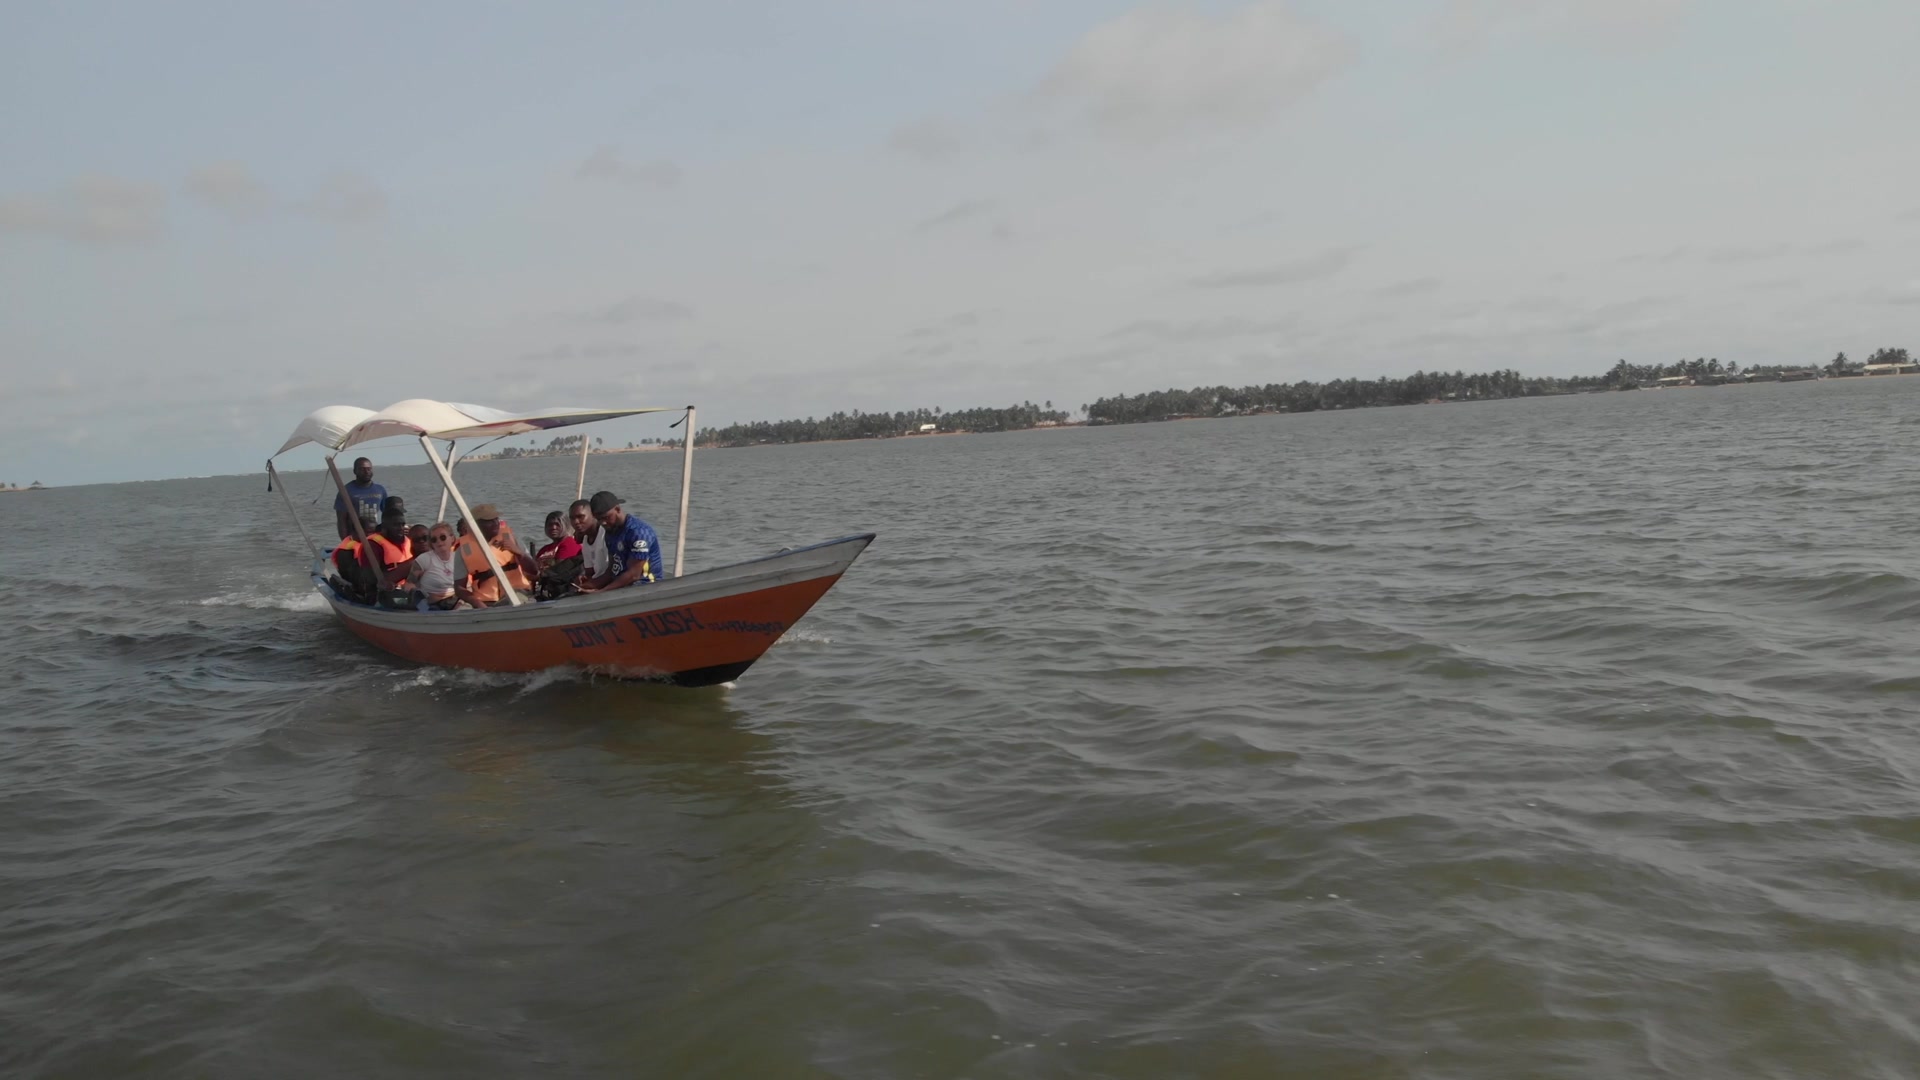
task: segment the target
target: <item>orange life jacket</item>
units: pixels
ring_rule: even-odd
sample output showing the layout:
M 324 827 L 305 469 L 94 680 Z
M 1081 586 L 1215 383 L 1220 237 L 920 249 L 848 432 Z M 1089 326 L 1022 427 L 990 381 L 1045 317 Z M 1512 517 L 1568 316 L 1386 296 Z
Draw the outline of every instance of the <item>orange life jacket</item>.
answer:
M 387 539 L 383 534 L 377 532 L 368 534 L 369 543 L 367 553 L 378 552 L 382 563 L 381 567 L 382 571 L 389 571 L 413 558 L 411 537 L 404 537 L 398 545 Z
M 479 547 L 483 539 L 471 534 L 461 538 L 458 549 L 468 572 L 473 576 L 472 589 L 476 599 L 488 603 L 495 603 L 505 599 L 504 593 Z M 532 589 L 531 583 L 521 565 L 528 558 L 519 549 L 511 529 L 503 523 L 493 542 L 495 558 L 502 564 L 508 585 L 524 593 Z

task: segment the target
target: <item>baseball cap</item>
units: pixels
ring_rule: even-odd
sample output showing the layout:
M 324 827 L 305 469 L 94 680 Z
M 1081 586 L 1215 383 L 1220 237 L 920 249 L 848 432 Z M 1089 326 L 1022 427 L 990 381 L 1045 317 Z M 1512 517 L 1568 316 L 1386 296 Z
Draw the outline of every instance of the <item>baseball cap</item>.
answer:
M 596 518 L 623 504 L 623 499 L 609 491 L 603 490 L 595 493 L 590 499 L 590 508 L 592 513 Z

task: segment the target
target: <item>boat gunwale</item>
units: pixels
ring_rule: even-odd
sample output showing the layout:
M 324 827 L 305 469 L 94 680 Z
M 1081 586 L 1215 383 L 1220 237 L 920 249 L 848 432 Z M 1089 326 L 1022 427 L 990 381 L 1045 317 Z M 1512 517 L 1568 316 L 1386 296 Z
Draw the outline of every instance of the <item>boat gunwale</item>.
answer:
M 435 634 L 508 632 L 597 621 L 632 613 L 671 608 L 795 582 L 842 575 L 878 534 L 867 532 L 785 550 L 673 578 L 591 595 L 513 606 L 501 604 L 479 609 L 423 612 L 382 608 L 340 598 L 326 579 L 331 573 L 331 549 L 313 563 L 309 576 L 317 590 L 341 618 L 390 629 Z M 779 572 L 762 576 L 733 573 L 734 581 L 721 580 L 723 575 L 775 561 L 795 561 L 799 557 L 848 544 L 859 545 L 844 557 L 811 563 L 789 580 Z M 751 583 L 749 588 L 728 587 Z

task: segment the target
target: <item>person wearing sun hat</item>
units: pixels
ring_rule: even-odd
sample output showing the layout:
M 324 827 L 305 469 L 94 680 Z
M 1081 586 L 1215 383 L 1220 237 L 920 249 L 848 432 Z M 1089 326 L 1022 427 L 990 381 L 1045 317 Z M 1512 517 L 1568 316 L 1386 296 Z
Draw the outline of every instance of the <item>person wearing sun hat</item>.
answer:
M 607 571 L 581 585 L 582 591 L 600 591 L 660 580 L 662 576 L 659 538 L 654 529 L 640 518 L 625 511 L 619 496 L 605 490 L 593 494 L 590 504 L 592 514 L 602 527 L 608 560 Z
M 471 534 L 461 537 L 458 549 L 466 569 L 472 576 L 472 591 L 477 607 L 497 603 L 505 599 L 505 594 L 479 546 L 482 542 L 490 544 L 505 573 L 508 586 L 525 593 L 531 589 L 533 560 L 521 549 L 511 529 L 502 519 L 496 505 L 483 503 L 472 507 L 472 515 L 480 531 L 478 539 Z

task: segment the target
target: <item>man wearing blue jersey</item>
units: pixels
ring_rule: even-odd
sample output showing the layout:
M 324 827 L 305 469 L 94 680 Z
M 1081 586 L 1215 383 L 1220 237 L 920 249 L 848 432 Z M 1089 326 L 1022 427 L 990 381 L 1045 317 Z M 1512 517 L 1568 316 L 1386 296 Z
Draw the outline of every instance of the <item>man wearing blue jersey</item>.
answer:
M 337 493 L 334 502 L 338 534 L 341 539 L 354 535 L 353 517 L 380 517 L 388 495 L 383 486 L 373 483 L 373 467 L 369 458 L 361 457 L 353 463 L 353 481 L 344 484 L 346 498 L 351 500 L 351 505 Z
M 599 491 L 590 500 L 590 510 L 601 526 L 607 555 L 607 569 L 597 577 L 582 583 L 582 591 L 600 591 L 660 580 L 663 574 L 658 536 L 650 525 L 625 511 L 620 498 L 609 491 Z

